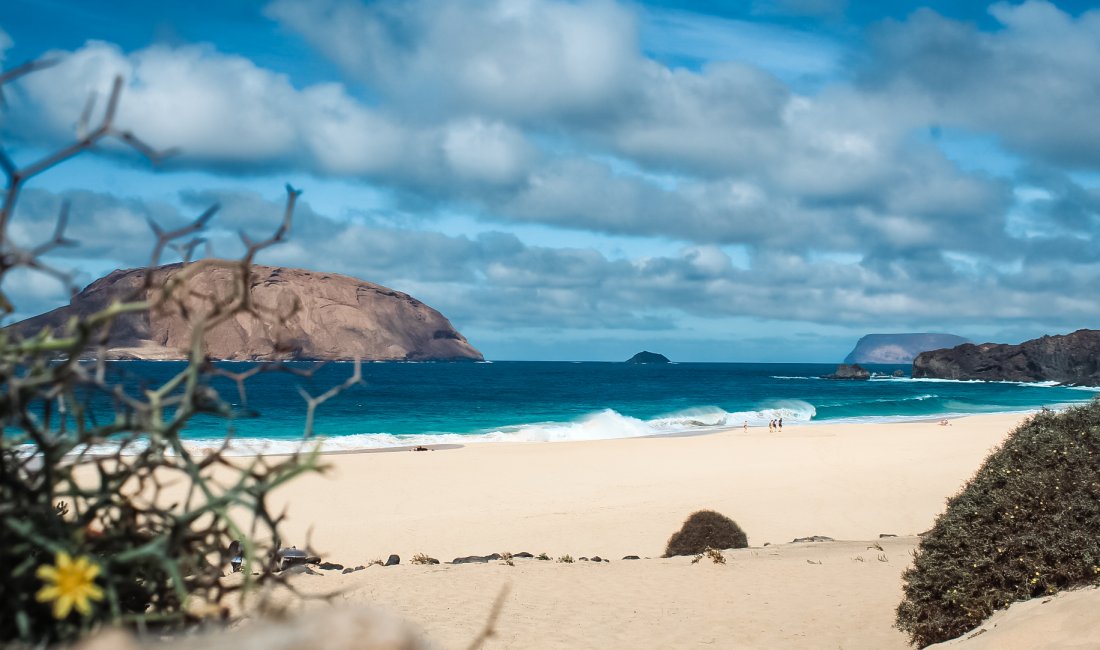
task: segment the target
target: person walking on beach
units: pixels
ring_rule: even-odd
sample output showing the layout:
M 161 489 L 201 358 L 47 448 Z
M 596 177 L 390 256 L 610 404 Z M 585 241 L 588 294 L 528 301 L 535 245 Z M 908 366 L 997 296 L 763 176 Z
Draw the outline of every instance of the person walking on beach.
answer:
M 743 429 L 746 433 L 748 430 L 748 423 L 746 419 L 743 424 Z
M 780 432 L 782 431 L 783 423 L 783 421 L 781 417 L 780 417 L 777 422 L 778 430 Z

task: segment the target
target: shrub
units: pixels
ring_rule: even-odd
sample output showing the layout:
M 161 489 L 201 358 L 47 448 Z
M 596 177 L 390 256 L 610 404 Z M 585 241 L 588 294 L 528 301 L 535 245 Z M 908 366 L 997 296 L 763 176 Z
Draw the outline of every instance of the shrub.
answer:
M 183 241 L 201 231 L 217 207 L 180 229 L 165 231 L 154 225 L 156 243 L 140 290 L 156 288 L 155 298 L 126 297 L 90 314 L 78 316 L 56 331 L 0 331 L 0 645 L 19 643 L 34 647 L 76 640 L 98 627 L 120 625 L 159 631 L 225 615 L 229 594 L 250 589 L 258 582 L 283 581 L 275 566 L 281 516 L 268 510 L 268 495 L 283 483 L 320 467 L 316 452 L 236 463 L 225 455 L 229 441 L 205 454 L 195 454 L 183 441 L 183 431 L 197 414 L 227 418 L 240 416 L 216 391 L 212 378 L 221 375 L 237 383 L 242 408 L 248 407 L 244 381 L 257 371 L 281 369 L 276 365 L 234 374 L 214 366 L 204 355 L 203 332 L 243 312 L 261 313 L 249 298 L 252 258 L 261 250 L 282 241 L 288 231 L 298 192 L 289 187 L 286 211 L 274 235 L 260 242 L 244 239 L 247 252 L 239 261 L 207 259 L 192 263 L 170 283 L 158 287 L 153 271 L 166 247 L 179 246 L 186 263 L 199 240 Z M 0 147 L 0 171 L 7 182 L 0 204 L 0 287 L 10 286 L 11 270 L 31 269 L 67 277 L 51 267 L 50 252 L 73 243 L 64 237 L 69 205 L 63 204 L 52 239 L 25 250 L 11 241 L 8 227 L 22 187 L 35 176 L 113 137 L 154 159 L 151 148 L 113 124 L 123 80 L 117 77 L 99 126 L 90 125 L 91 103 L 74 142 L 19 169 Z M 178 305 L 189 295 L 203 295 L 206 311 L 192 314 L 193 338 L 186 363 L 162 385 L 125 381 L 104 362 L 110 331 L 119 316 Z M 189 282 L 195 271 L 211 265 L 226 269 L 234 281 L 229 295 L 211 294 Z M 0 73 L 0 86 L 45 65 L 34 63 Z M 244 580 L 225 579 L 225 568 L 240 561 Z M 314 407 L 328 397 L 307 397 L 307 435 Z M 15 310 L 0 288 L 0 317 Z
M 743 548 L 748 546 L 746 533 L 732 520 L 714 511 L 702 510 L 691 514 L 685 521 L 680 530 L 672 535 L 668 541 L 664 557 L 670 557 L 684 555 L 698 555 L 706 553 L 708 548 L 716 549 Z
M 714 564 L 726 564 L 726 559 L 720 550 L 708 547 L 705 552 L 697 555 L 692 559 L 692 564 L 697 564 L 705 557 L 710 558 Z
M 920 647 L 954 638 L 975 627 L 996 610 L 1013 603 L 1100 580 L 1100 400 L 1056 414 L 1047 410 L 1030 418 L 1010 434 L 1003 446 L 993 452 L 963 489 L 951 499 L 917 549 L 914 565 L 904 573 L 904 598 L 897 610 L 897 626 L 909 634 L 912 642 Z

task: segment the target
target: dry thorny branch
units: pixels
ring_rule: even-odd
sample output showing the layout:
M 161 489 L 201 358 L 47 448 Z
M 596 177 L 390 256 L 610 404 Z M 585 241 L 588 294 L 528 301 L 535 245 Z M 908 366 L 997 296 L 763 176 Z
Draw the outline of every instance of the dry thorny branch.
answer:
M 0 572 L 0 644 L 13 640 L 34 644 L 74 639 L 106 622 L 162 629 L 225 613 L 227 597 L 261 582 L 282 581 L 274 561 L 282 518 L 269 510 L 270 491 L 303 473 L 322 469 L 315 449 L 280 459 L 259 457 L 243 462 L 227 458 L 228 439 L 212 452 L 197 455 L 180 437 L 196 414 L 230 417 L 231 409 L 210 383 L 219 375 L 235 382 L 242 402 L 247 403 L 246 380 L 258 372 L 287 371 L 307 376 L 312 372 L 271 363 L 236 374 L 215 366 L 204 355 L 204 336 L 212 327 L 243 312 L 270 319 L 272 312 L 250 301 L 251 266 L 257 254 L 286 238 L 299 192 L 288 186 L 285 213 L 272 236 L 256 242 L 241 234 L 247 252 L 238 260 L 189 259 L 201 239 L 197 237 L 218 210 L 214 205 L 185 227 L 167 231 L 151 223 L 156 239 L 139 291 L 89 316 L 72 320 L 64 330 L 24 336 L 0 329 Z M 123 80 L 116 77 L 100 122 L 91 124 L 95 101 L 89 101 L 78 123 L 75 141 L 20 167 L 0 145 L 0 168 L 6 180 L 0 211 L 0 286 L 15 268 L 46 273 L 71 285 L 71 277 L 45 260 L 58 247 L 75 245 L 65 237 L 70 205 L 63 204 L 50 240 L 26 249 L 11 242 L 9 229 L 21 191 L 30 179 L 112 138 L 154 163 L 166 156 L 115 124 Z M 110 371 L 106 353 L 113 323 L 123 314 L 177 306 L 198 296 L 207 309 L 192 320 L 193 335 L 185 366 L 161 384 L 134 391 Z M 42 570 L 64 554 L 99 567 L 93 583 L 103 592 L 87 613 L 60 613 L 34 597 L 43 586 Z M 190 281 L 199 270 L 212 266 L 231 270 L 233 281 L 228 296 L 205 292 Z M 357 363 L 352 378 L 317 397 L 306 395 L 306 435 L 312 434 L 315 407 L 361 380 Z M 156 270 L 167 247 L 181 249 L 187 268 L 168 279 Z M 223 576 L 232 540 L 240 540 L 245 579 L 233 582 Z M 48 66 L 53 62 L 31 62 L 0 74 L 0 86 Z M 16 310 L 0 291 L 0 317 Z

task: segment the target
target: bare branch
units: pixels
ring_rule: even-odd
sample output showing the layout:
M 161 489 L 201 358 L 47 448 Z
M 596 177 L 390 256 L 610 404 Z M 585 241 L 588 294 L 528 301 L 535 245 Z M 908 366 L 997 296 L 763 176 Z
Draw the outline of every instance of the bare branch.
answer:
M 475 638 L 467 648 L 467 650 L 477 650 L 483 646 L 485 642 L 496 634 L 495 626 L 504 605 L 505 600 L 510 590 L 509 586 L 505 585 L 501 590 L 494 602 L 488 618 L 480 633 Z
M 105 113 L 100 130 L 109 131 L 113 126 L 122 89 L 123 79 L 121 75 L 116 75 L 114 78 Z
M 90 92 L 84 108 L 76 126 L 76 133 L 78 140 L 84 140 L 88 135 L 88 128 L 93 110 L 96 103 L 97 96 L 95 92 Z
M 6 106 L 6 99 L 3 93 L 3 86 L 21 77 L 36 71 L 50 67 L 58 63 L 58 59 L 40 59 L 26 62 L 16 67 L 0 73 L 0 107 Z

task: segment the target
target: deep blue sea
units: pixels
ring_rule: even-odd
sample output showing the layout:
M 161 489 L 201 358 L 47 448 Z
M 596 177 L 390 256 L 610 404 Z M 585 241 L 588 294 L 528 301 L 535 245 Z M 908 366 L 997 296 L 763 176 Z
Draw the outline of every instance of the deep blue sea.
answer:
M 683 363 L 659 365 L 589 362 L 499 362 L 483 363 L 364 363 L 364 383 L 319 407 L 314 431 L 325 439 L 325 449 L 355 449 L 431 443 L 464 443 L 495 440 L 544 441 L 599 439 L 700 432 L 723 426 L 765 426 L 771 418 L 783 417 L 785 424 L 837 421 L 895 421 L 996 412 L 1020 412 L 1090 400 L 1100 389 L 1037 384 L 965 382 L 890 377 L 894 369 L 909 373 L 909 366 L 867 366 L 879 375 L 868 381 L 832 381 L 818 378 L 836 369 L 829 364 Z M 249 380 L 247 409 L 230 381 L 214 380 L 213 387 L 242 414 L 230 420 L 204 416 L 196 419 L 185 435 L 201 446 L 232 431 L 242 448 L 275 451 L 292 448 L 301 439 L 306 409 L 298 387 L 316 395 L 341 382 L 352 373 L 351 363 L 324 365 L 308 380 L 281 373 L 262 373 Z M 184 366 L 170 362 L 118 362 L 110 364 L 112 374 L 125 377 L 130 387 L 167 378 Z M 220 363 L 221 367 L 240 373 L 256 364 Z M 304 370 L 312 364 L 290 364 Z

